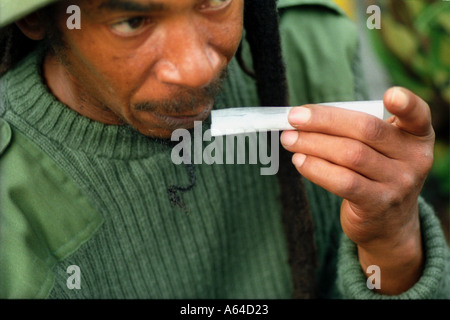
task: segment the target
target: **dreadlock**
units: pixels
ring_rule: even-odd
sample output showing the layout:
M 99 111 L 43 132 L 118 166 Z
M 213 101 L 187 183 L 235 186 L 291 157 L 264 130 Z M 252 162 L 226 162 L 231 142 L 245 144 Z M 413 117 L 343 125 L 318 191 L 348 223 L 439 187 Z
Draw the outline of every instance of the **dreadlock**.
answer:
M 31 40 L 24 35 L 14 23 L 5 27 L 0 30 L 0 76 L 7 72 L 10 69 L 18 62 L 28 53 L 32 51 L 36 44 L 36 42 Z
M 293 298 L 312 298 L 316 296 L 315 283 L 316 251 L 313 233 L 313 222 L 309 207 L 303 182 L 291 161 L 291 155 L 284 148 L 280 147 L 280 168 L 278 174 L 278 180 L 280 185 L 282 202 L 282 218 L 288 244 L 289 256 L 289 261 L 291 268 L 294 289 Z M 277 0 L 245 0 L 244 26 L 246 31 L 246 38 L 250 47 L 260 103 L 266 106 L 283 106 L 288 105 L 288 94 L 284 63 L 283 63 L 279 30 L 279 19 L 277 9 Z M 238 58 L 241 65 L 243 60 Z M 244 70 L 249 69 L 242 65 Z
M 0 29 L 0 76 L 1 76 L 11 69 L 26 56 L 36 48 L 41 41 L 32 40 L 25 36 L 22 31 L 18 28 L 16 24 L 12 23 Z M 45 48 L 49 53 L 53 53 L 53 47 L 61 46 L 61 36 L 58 29 L 54 27 L 56 23 L 54 12 L 55 4 L 51 4 L 39 10 L 38 17 L 46 29 L 46 37 L 43 39 Z

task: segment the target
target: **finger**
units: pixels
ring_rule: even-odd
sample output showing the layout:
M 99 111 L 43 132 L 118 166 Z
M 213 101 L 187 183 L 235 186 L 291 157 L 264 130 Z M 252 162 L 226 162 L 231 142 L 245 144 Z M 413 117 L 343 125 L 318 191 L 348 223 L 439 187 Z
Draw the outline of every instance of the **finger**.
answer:
M 407 89 L 399 87 L 395 87 L 388 89 L 384 96 L 384 103 L 387 110 L 395 116 L 392 122 L 395 125 L 399 128 L 411 134 L 418 136 L 427 136 L 431 135 L 433 131 L 432 126 L 430 109 L 427 103 L 419 97 Z
M 390 181 L 394 175 L 385 163 L 389 163 L 392 168 L 394 164 L 390 159 L 361 142 L 356 140 L 311 132 L 285 131 L 280 137 L 282 145 L 289 151 L 295 153 L 300 153 L 317 157 L 338 165 L 343 166 L 356 172 L 372 180 L 379 181 Z
M 374 202 L 371 199 L 372 195 L 376 194 L 379 184 L 368 179 L 349 169 L 329 162 L 317 157 L 297 153 L 293 155 L 292 162 L 300 174 L 307 179 L 334 194 L 353 203 L 362 207 L 369 206 Z
M 314 132 L 322 133 L 335 136 L 344 137 L 360 141 L 390 158 L 399 158 L 403 156 L 404 146 L 404 140 L 400 139 L 401 133 L 396 127 L 374 116 L 360 112 L 318 105 L 306 105 L 308 106 L 295 107 L 290 111 L 288 119 L 291 125 L 295 128 L 301 131 Z

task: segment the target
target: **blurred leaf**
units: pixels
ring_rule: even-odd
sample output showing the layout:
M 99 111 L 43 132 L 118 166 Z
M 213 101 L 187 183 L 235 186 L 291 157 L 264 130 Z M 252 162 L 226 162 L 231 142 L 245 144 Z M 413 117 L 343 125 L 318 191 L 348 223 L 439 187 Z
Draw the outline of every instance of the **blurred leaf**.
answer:
M 431 173 L 439 182 L 439 190 L 442 195 L 450 195 L 450 149 L 448 145 L 436 141 L 435 147 L 434 156 L 435 157 L 434 162 Z
M 449 35 L 450 33 L 450 13 L 445 12 L 438 16 L 438 17 L 436 21 Z
M 396 56 L 401 60 L 405 61 L 410 59 L 414 55 L 417 50 L 418 46 L 418 41 L 407 27 L 397 23 L 390 17 L 386 17 L 383 21 L 382 37 L 383 37 L 386 47 Z

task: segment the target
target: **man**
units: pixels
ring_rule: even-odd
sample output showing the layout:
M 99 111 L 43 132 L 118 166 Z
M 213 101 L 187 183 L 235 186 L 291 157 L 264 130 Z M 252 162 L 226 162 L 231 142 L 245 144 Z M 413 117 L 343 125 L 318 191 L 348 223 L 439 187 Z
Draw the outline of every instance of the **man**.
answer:
M 299 130 L 283 132 L 280 143 L 295 156 L 282 152 L 279 176 L 260 176 L 258 165 L 174 165 L 170 160 L 171 145 L 168 140 L 175 129 L 191 129 L 195 121 L 207 120 L 212 108 L 248 105 L 284 105 L 288 103 L 281 45 L 284 49 L 290 93 L 306 91 L 301 99 L 356 99 L 359 95 L 354 42 L 345 36 L 333 53 L 326 49 L 336 32 L 349 30 L 333 4 L 319 0 L 311 6 L 298 1 L 279 2 L 282 38 L 280 42 L 275 1 L 211 0 L 103 0 L 55 1 L 38 0 L 34 6 L 17 7 L 15 2 L 2 0 L 8 10 L 1 26 L 10 25 L 4 38 L 7 45 L 2 57 L 2 118 L 1 127 L 2 209 L 0 277 L 2 297 L 67 298 L 281 298 L 293 297 L 410 298 L 444 298 L 450 296 L 448 248 L 435 215 L 418 195 L 432 162 L 434 136 L 427 104 L 406 89 L 392 88 L 384 97 L 385 106 L 394 116 L 386 122 L 364 114 L 312 105 L 293 108 L 288 121 Z M 67 28 L 68 7 L 75 4 L 81 10 L 81 29 Z M 317 80 L 327 76 L 319 66 L 322 61 L 328 69 L 333 96 L 327 95 L 325 86 L 317 86 Z M 365 279 L 379 269 L 375 289 Z M 307 32 L 292 32 L 303 23 Z

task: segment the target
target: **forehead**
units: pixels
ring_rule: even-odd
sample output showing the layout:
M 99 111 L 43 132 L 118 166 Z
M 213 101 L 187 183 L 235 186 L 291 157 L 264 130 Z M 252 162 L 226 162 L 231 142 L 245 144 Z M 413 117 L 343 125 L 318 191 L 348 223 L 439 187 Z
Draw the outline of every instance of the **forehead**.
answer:
M 82 5 L 85 6 L 86 9 L 98 11 L 128 11 L 139 12 L 162 11 L 170 10 L 184 6 L 191 6 L 202 1 L 203 0 L 81 0 Z

